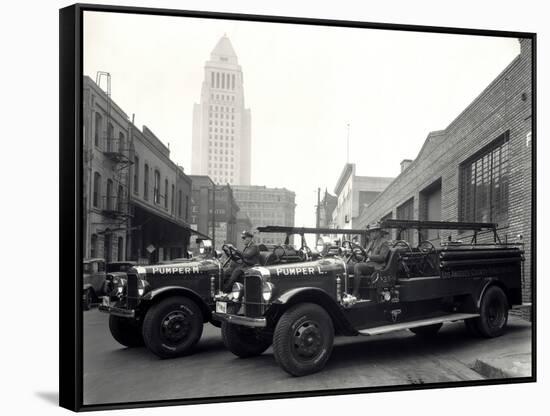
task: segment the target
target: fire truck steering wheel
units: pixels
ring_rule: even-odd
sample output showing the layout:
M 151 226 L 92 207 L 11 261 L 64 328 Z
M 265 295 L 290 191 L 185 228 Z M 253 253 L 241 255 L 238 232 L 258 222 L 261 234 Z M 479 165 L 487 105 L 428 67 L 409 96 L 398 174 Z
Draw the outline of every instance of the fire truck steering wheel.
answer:
M 226 244 L 222 245 L 222 249 L 229 259 L 230 259 L 236 262 L 242 263 L 243 261 L 243 256 L 241 252 L 237 250 L 234 246 Z
M 404 240 L 397 240 L 392 244 L 392 248 L 403 247 L 407 248 L 409 252 L 412 252 L 412 249 L 408 242 Z

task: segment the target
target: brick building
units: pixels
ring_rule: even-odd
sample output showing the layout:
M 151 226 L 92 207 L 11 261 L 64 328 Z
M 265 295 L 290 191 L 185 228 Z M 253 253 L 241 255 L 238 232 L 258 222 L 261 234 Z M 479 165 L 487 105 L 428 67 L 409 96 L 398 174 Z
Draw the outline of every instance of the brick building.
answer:
M 501 239 L 511 242 L 519 241 L 518 235 L 524 244 L 526 260 L 524 264 L 525 280 L 523 287 L 524 302 L 531 302 L 531 290 L 532 164 L 532 113 L 531 40 L 520 38 L 521 52 L 485 90 L 445 129 L 430 133 L 415 160 L 406 162 L 401 173 L 361 214 L 358 220 L 358 226 L 363 227 L 371 222 L 386 218 L 457 221 L 497 222 Z M 467 233 L 440 231 L 424 236 L 436 244 L 451 235 L 453 239 L 467 239 Z M 418 243 L 418 232 L 411 232 L 404 237 L 414 243 Z M 480 237 L 478 241 L 493 239 L 490 235 Z
M 238 244 L 238 234 L 237 219 L 239 208 L 233 196 L 233 189 L 228 185 L 215 185 L 213 181 L 209 176 L 203 175 L 191 175 L 192 185 L 192 194 L 190 224 L 191 228 L 198 231 L 202 234 L 207 235 L 213 238 L 216 249 L 220 249 L 224 243 Z
M 191 179 L 170 158 L 170 150 L 144 125 L 141 131 L 133 124 L 125 113 L 110 97 L 110 77 L 104 73 L 107 77 L 107 91 L 102 90 L 90 77 L 85 76 L 83 91 L 84 149 L 83 153 L 84 257 L 103 257 L 107 261 L 134 260 L 144 264 L 184 256 L 191 231 L 188 224 L 191 189 Z
M 233 186 L 234 194 L 235 199 L 242 212 L 248 216 L 252 225 L 252 231 L 256 232 L 257 226 L 275 225 L 290 226 L 294 226 L 295 214 L 295 192 L 282 188 L 268 188 L 264 186 Z M 283 234 L 269 233 L 271 234 L 258 234 L 255 238 L 256 243 L 271 244 L 280 244 L 284 241 L 285 235 Z

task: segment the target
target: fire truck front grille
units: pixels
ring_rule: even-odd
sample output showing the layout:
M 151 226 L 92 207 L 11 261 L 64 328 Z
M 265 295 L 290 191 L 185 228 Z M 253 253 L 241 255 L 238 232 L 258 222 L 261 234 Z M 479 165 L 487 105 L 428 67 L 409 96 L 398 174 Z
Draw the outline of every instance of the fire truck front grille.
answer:
M 262 298 L 262 280 L 260 276 L 246 276 L 244 280 L 244 289 L 245 311 L 245 315 L 251 317 L 258 317 L 262 316 L 263 311 Z

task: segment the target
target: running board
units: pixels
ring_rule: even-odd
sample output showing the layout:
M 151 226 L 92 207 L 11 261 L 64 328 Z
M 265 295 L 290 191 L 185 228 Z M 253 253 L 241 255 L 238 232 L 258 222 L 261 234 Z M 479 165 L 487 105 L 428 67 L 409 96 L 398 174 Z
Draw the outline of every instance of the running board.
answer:
M 383 334 L 384 333 L 411 328 L 420 327 L 440 323 L 479 317 L 479 314 L 463 313 L 456 313 L 454 314 L 408 322 L 403 322 L 371 328 L 359 330 L 359 334 L 367 336 Z

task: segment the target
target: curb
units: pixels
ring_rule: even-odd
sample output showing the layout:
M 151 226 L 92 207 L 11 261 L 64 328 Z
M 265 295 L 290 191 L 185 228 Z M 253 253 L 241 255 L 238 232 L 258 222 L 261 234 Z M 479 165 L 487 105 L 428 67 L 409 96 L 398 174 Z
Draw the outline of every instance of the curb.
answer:
M 526 353 L 524 354 L 515 354 L 509 357 L 494 359 L 477 359 L 472 368 L 484 377 L 488 379 L 517 378 L 516 377 L 532 377 L 531 364 L 531 355 Z

